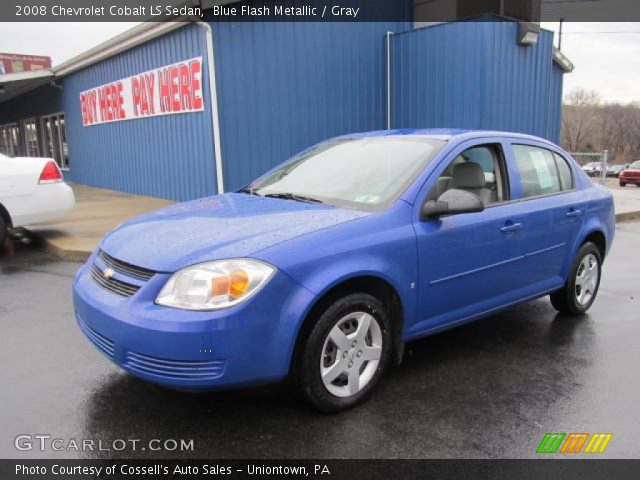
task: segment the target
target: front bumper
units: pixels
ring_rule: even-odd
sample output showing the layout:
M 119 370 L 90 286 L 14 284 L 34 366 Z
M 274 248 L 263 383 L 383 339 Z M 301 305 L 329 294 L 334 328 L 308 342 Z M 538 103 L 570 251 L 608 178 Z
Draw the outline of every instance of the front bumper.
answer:
M 307 309 L 313 301 L 313 294 L 279 270 L 260 291 L 244 303 L 228 309 L 210 312 L 192 312 L 154 305 L 154 298 L 171 275 L 158 273 L 148 281 L 132 297 L 123 297 L 103 289 L 91 277 L 91 267 L 96 260 L 94 255 L 77 273 L 73 283 L 73 297 L 76 319 L 80 328 L 99 351 L 123 369 L 143 379 L 169 387 L 191 389 L 212 389 L 277 381 L 287 375 L 297 334 Z
M 640 185 L 640 176 L 636 176 L 630 177 L 619 176 L 619 181 L 623 183 L 630 184 Z

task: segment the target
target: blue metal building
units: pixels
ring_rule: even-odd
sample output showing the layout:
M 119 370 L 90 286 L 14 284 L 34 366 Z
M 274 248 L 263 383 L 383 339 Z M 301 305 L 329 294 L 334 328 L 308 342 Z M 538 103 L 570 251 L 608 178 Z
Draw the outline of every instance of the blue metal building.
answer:
M 497 129 L 530 133 L 557 141 L 559 136 L 563 74 L 569 68 L 553 47 L 553 33 L 542 30 L 536 44 L 524 46 L 518 43 L 518 23 L 499 19 L 448 23 L 414 29 L 410 17 L 411 1 L 397 2 L 399 22 L 344 23 L 220 22 L 213 18 L 197 23 L 143 25 L 45 73 L 0 78 L 8 94 L 0 102 L 0 149 L 10 153 L 53 156 L 65 169 L 65 177 L 72 182 L 170 199 L 185 200 L 240 188 L 253 178 L 311 144 L 333 136 L 352 132 L 390 128 L 455 127 Z M 201 87 L 203 106 L 199 111 L 85 125 L 80 95 L 90 89 L 195 57 L 202 57 Z

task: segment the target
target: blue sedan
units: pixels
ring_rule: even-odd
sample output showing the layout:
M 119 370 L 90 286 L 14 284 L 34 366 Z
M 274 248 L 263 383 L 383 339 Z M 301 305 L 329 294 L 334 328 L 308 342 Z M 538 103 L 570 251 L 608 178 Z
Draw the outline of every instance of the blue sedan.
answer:
M 372 391 L 389 365 L 401 360 L 405 343 L 488 315 L 525 301 L 549 295 L 554 308 L 567 315 L 584 315 L 597 296 L 603 262 L 613 240 L 615 225 L 612 197 L 606 188 L 593 183 L 566 152 L 544 139 L 513 133 L 451 130 L 398 130 L 349 135 L 326 141 L 304 151 L 238 191 L 179 204 L 129 220 L 108 234 L 74 279 L 74 304 L 78 326 L 99 351 L 129 373 L 167 387 L 194 390 L 237 387 L 291 378 L 302 395 L 322 411 L 339 411 L 361 402 Z

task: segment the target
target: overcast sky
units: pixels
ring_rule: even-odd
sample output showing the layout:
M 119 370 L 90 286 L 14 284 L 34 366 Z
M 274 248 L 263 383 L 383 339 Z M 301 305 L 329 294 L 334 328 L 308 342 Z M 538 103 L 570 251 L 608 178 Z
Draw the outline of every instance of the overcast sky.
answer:
M 565 76 L 564 94 L 579 86 L 598 91 L 604 100 L 625 102 L 640 101 L 640 23 L 565 23 L 563 29 L 562 50 L 576 66 L 574 72 Z M 135 23 L 0 23 L 0 52 L 52 56 L 54 66 L 136 25 Z M 558 23 L 543 23 L 542 27 L 557 31 Z

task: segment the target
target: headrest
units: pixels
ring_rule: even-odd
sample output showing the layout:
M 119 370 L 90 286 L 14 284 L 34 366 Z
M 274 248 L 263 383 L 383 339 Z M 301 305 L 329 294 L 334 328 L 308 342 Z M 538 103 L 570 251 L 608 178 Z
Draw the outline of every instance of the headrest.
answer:
M 451 188 L 485 188 L 485 178 L 484 173 L 480 165 L 470 162 L 466 162 L 464 163 L 460 163 L 454 166 L 451 183 Z

